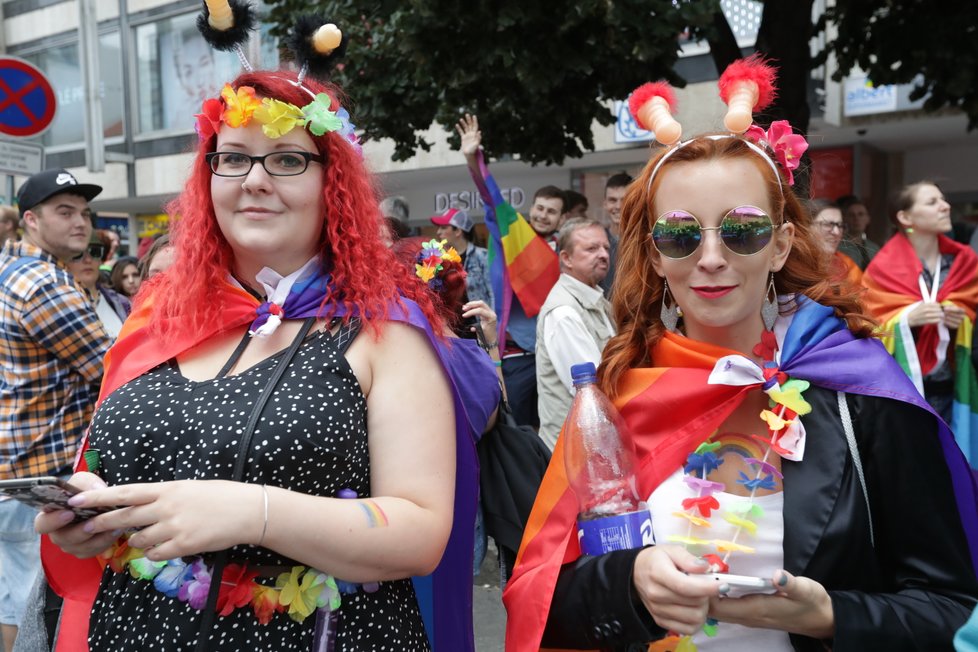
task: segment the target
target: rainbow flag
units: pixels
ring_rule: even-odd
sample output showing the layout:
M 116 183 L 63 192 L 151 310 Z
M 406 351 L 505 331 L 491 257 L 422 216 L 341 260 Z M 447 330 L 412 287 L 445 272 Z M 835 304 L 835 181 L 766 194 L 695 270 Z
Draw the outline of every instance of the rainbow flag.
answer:
M 863 284 L 868 289 L 864 299 L 869 312 L 882 323 L 882 342 L 923 396 L 923 377 L 943 362 L 951 351 L 951 364 L 954 371 L 954 394 L 951 429 L 959 446 L 973 468 L 978 468 L 978 379 L 972 359 L 972 339 L 978 294 L 978 257 L 971 248 L 940 235 L 939 248 L 941 255 L 954 254 L 954 260 L 946 278 L 938 290 L 937 299 L 942 304 L 953 304 L 963 308 L 968 315 L 954 334 L 942 333 L 935 324 L 916 329 L 916 338 L 908 323 L 908 314 L 922 299 L 918 280 L 923 269 L 922 264 L 908 239 L 901 233 L 891 238 L 874 258 L 864 273 Z
M 626 433 L 638 456 L 637 478 L 640 496 L 646 496 L 685 462 L 687 455 L 711 435 L 758 384 L 741 387 L 707 382 L 718 360 L 736 353 L 667 332 L 651 352 L 656 367 L 631 369 L 623 376 L 615 403 L 628 427 Z M 502 596 L 508 612 L 506 652 L 536 652 L 540 645 L 560 567 L 580 557 L 575 522 L 578 505 L 563 468 L 563 437 L 558 442 L 529 519 L 513 575 Z M 896 370 L 894 363 L 875 339 L 855 338 L 833 310 L 802 297 L 797 311 L 791 316 L 781 347 L 781 371 L 790 376 L 827 389 L 900 400 L 933 412 L 905 376 Z M 954 485 L 955 497 L 974 566 L 978 569 L 978 513 L 975 481 L 945 424 L 938 419 L 938 435 Z
M 488 169 L 480 149 L 478 155 L 480 174 L 469 169 L 485 206 L 485 223 L 491 235 L 488 250 L 491 283 L 496 304 L 493 308 L 497 314 L 498 331 L 502 336 L 508 322 L 512 299 L 514 294 L 528 317 L 536 316 L 560 274 L 558 257 L 546 241 L 533 230 L 528 221 L 506 201 Z
M 453 523 L 448 544 L 437 568 L 430 575 L 412 578 L 419 606 L 433 652 L 474 652 L 471 577 L 475 519 L 478 497 L 478 462 L 468 417 L 454 376 L 448 371 L 453 359 L 443 339 L 434 332 L 418 306 L 412 301 L 403 298 L 388 307 L 388 319 L 408 324 L 420 331 L 436 352 L 451 386 L 456 418 L 456 480 Z M 243 290 L 226 283 L 214 290 L 213 305 L 216 318 L 207 324 L 206 331 L 192 338 L 163 340 L 150 329 L 152 294 L 141 301 L 124 325 L 119 337 L 107 355 L 99 402 L 130 380 L 210 338 L 251 323 L 256 318 L 257 300 Z M 98 590 L 105 562 L 97 558 L 79 559 L 63 551 L 44 536 L 41 545 L 43 565 L 50 587 L 64 598 L 56 652 L 87 652 L 89 618 Z M 351 311 L 342 303 L 321 306 L 318 302 L 294 318 L 317 316 L 344 317 Z M 83 453 L 88 447 L 87 436 L 80 449 L 76 470 L 87 470 Z

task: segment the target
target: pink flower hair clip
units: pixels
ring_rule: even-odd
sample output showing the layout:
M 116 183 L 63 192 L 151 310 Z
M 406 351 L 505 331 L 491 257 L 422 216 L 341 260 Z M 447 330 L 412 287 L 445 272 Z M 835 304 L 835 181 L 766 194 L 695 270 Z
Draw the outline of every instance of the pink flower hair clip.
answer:
M 793 133 L 790 123 L 786 120 L 773 121 L 767 131 L 756 125 L 752 124 L 745 133 L 745 137 L 759 145 L 767 148 L 773 152 L 777 161 L 785 171 L 789 185 L 794 185 L 793 170 L 798 168 L 802 156 L 809 146 L 803 135 Z

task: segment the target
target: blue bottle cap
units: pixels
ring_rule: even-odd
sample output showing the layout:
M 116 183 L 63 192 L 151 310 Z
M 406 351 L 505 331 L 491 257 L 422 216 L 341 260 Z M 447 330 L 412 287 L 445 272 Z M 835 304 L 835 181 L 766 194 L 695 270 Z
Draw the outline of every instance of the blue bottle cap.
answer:
M 575 386 L 584 383 L 596 381 L 596 368 L 593 362 L 586 362 L 577 364 L 571 366 L 571 373 L 572 381 Z

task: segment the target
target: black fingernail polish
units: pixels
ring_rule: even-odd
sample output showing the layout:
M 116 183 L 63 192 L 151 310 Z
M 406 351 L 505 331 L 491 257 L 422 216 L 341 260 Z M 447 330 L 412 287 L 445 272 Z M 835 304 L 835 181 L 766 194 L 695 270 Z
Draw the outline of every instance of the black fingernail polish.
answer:
M 778 585 L 782 587 L 786 585 L 788 581 L 788 577 L 787 574 L 783 573 L 782 572 L 781 576 L 778 581 Z

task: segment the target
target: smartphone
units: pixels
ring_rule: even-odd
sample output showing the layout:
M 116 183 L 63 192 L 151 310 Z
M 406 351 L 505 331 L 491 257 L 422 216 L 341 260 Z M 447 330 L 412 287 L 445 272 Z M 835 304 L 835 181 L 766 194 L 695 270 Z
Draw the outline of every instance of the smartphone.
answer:
M 59 478 L 47 476 L 43 477 L 21 478 L 0 481 L 0 493 L 44 512 L 48 512 L 63 509 L 72 511 L 76 516 L 72 523 L 81 521 L 110 510 L 104 507 L 90 508 L 75 507 L 68 504 L 68 499 L 82 491 Z
M 717 584 L 726 584 L 730 587 L 730 591 L 722 597 L 735 598 L 753 594 L 772 594 L 777 591 L 771 579 L 752 576 L 737 575 L 720 573 L 707 574 L 706 577 L 714 579 Z

